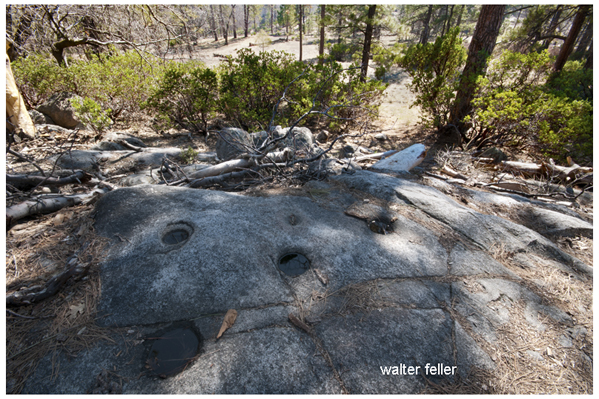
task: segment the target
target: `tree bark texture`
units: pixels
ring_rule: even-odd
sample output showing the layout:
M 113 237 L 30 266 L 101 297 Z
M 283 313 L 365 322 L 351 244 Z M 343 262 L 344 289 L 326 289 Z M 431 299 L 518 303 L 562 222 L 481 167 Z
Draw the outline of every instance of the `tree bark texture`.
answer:
M 465 67 L 461 77 L 459 87 L 454 105 L 451 112 L 450 119 L 451 123 L 456 126 L 462 137 L 465 132 L 465 125 L 463 120 L 470 112 L 472 108 L 471 101 L 473 97 L 476 86 L 476 80 L 478 76 L 486 74 L 487 60 L 493 52 L 502 22 L 505 6 L 494 6 L 484 5 L 481 9 L 478 21 L 469 48 L 468 55 Z
M 7 53 L 6 58 L 6 115 L 7 119 L 6 128 L 10 131 L 31 139 L 35 138 L 36 129 L 27 110 L 25 103 L 17 87 L 11 68 L 9 57 Z M 7 48 L 10 47 L 7 42 Z
M 325 23 L 326 5 L 321 5 L 320 8 L 320 30 L 319 53 L 319 64 L 322 64 L 324 61 L 324 56 L 325 34 Z
M 248 37 L 249 25 L 249 5 L 244 4 L 243 6 L 244 16 L 244 37 L 246 38 Z
M 592 6 L 586 5 L 579 7 L 568 35 L 562 47 L 554 65 L 554 71 L 557 72 L 561 71 L 573 49 L 577 38 L 582 28 L 585 19 L 591 7 Z
M 299 61 L 302 61 L 303 57 L 303 50 L 302 46 L 303 36 L 303 5 L 299 5 L 299 56 Z
M 215 40 L 216 41 L 218 41 L 218 31 L 217 27 L 215 14 L 214 7 L 213 5 L 210 5 L 210 20 L 211 28 L 213 32 Z
M 228 28 L 225 24 L 223 10 L 223 6 L 221 5 L 219 5 L 220 22 L 221 24 L 222 32 L 222 36 L 223 36 L 225 41 L 225 45 L 228 45 L 228 35 L 227 28 Z
M 363 83 L 366 79 L 371 46 L 373 31 L 373 26 L 374 18 L 376 11 L 376 5 L 370 5 L 368 9 L 366 30 L 365 33 L 364 44 L 362 58 L 361 75 L 360 79 Z
M 430 29 L 429 24 L 430 26 L 430 21 L 433 9 L 433 5 L 429 5 L 424 21 L 423 26 L 424 24 L 423 29 L 420 41 L 420 44 L 425 44 L 429 41 L 428 40 Z
M 234 39 L 237 39 L 237 32 L 235 14 L 235 6 L 237 5 L 231 5 L 232 9 L 231 13 L 233 25 L 233 35 Z

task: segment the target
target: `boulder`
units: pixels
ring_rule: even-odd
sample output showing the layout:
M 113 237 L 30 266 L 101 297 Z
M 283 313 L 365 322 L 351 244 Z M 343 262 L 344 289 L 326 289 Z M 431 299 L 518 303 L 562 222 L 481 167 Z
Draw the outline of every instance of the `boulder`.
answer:
M 314 138 L 309 128 L 303 127 L 295 127 L 288 137 L 282 141 L 282 146 L 287 147 L 294 149 L 298 151 L 303 151 L 311 155 L 315 154 L 318 148 L 314 142 Z M 281 129 L 281 130 L 277 132 L 280 136 L 287 134 L 290 128 Z
M 222 161 L 227 161 L 233 159 L 243 153 L 247 152 L 246 146 L 253 147 L 254 143 L 252 137 L 250 137 L 249 133 L 242 129 L 238 128 L 224 128 L 219 132 L 216 145 L 216 151 L 218 158 Z
M 33 109 L 33 110 L 28 111 L 31 118 L 34 124 L 38 125 L 43 124 L 55 124 L 53 120 L 48 116 L 43 114 L 37 110 Z
M 508 160 L 508 156 L 502 151 L 495 147 L 491 147 L 482 152 L 480 156 L 486 158 L 492 158 L 495 163 L 498 163 L 502 161 Z
M 325 130 L 323 130 L 316 136 L 316 140 L 320 143 L 324 143 L 328 141 L 329 136 L 329 132 Z
M 82 125 L 81 121 L 75 116 L 75 111 L 69 99 L 80 97 L 71 93 L 65 92 L 61 92 L 53 95 L 45 102 L 41 105 L 37 107 L 37 111 L 48 116 L 58 125 L 67 128 L 72 129 Z

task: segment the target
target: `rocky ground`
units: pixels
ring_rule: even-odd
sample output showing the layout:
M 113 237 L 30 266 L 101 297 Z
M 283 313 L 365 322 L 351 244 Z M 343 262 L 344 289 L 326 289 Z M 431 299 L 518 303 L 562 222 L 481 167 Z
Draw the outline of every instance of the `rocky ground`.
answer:
M 484 165 L 470 154 L 437 149 L 432 132 L 417 127 L 418 110 L 409 108 L 413 96 L 407 88 L 408 77 L 398 71 L 392 75 L 376 126 L 368 134 L 338 142 L 334 153 L 341 158 L 348 144 L 358 152 L 379 152 L 423 143 L 429 151 L 424 161 L 410 172 L 392 173 L 370 169 L 373 160 L 349 168 L 331 164 L 327 175 L 306 181 L 288 178 L 229 192 L 162 185 L 159 169 L 165 154 L 189 173 L 215 163 L 215 137 L 203 138 L 180 131 L 158 132 L 143 122 L 113 130 L 99 142 L 91 132 L 73 133 L 52 127 L 40 128 L 40 138 L 13 146 L 22 154 L 36 159 L 42 168 L 81 169 L 107 178 L 118 189 L 60 212 L 21 221 L 7 233 L 7 292 L 43 285 L 54 275 L 79 263 L 89 272 L 68 281 L 56 295 L 33 304 L 10 307 L 7 316 L 7 392 L 31 393 L 468 393 L 592 393 L 592 193 L 582 193 L 574 202 L 548 196 L 549 182 L 517 177 L 496 164 Z M 498 181 L 524 184 L 542 196 L 497 192 L 484 184 Z M 244 38 L 227 47 L 202 49 L 207 65 L 246 43 Z M 35 171 L 31 164 L 8 159 L 8 173 Z M 237 317 L 221 337 L 217 337 L 227 311 L 235 308 Z M 183 162 L 181 154 L 189 145 L 198 152 L 190 167 Z M 116 146 L 123 138 L 144 149 L 137 151 Z M 76 193 L 87 188 L 76 185 L 59 188 L 61 193 Z M 460 172 L 461 179 L 442 174 L 443 165 Z M 292 263 L 289 254 L 301 254 L 310 263 Z M 389 223 L 384 231 L 372 227 L 373 220 Z M 290 51 L 297 41 L 276 43 Z M 305 58 L 312 57 L 315 46 L 304 47 Z M 60 155 L 69 145 L 71 154 Z

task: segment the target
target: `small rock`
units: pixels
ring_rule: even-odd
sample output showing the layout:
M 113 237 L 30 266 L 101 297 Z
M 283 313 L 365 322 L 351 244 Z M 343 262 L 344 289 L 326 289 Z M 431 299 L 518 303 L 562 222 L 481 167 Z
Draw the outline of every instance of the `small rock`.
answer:
M 374 135 L 374 138 L 380 141 L 383 141 L 388 139 L 387 135 L 384 133 L 381 133 Z
M 507 155 L 502 151 L 495 147 L 491 147 L 486 150 L 482 153 L 481 152 L 481 157 L 488 158 L 492 158 L 496 164 L 500 162 L 508 159 Z
M 558 340 L 559 344 L 563 347 L 565 348 L 569 348 L 573 346 L 573 343 L 571 338 L 564 335 L 563 335 L 558 338 Z
M 545 360 L 541 354 L 535 351 L 531 350 L 527 350 L 526 353 L 533 359 L 539 362 L 543 362 Z
M 576 326 L 569 328 L 566 330 L 573 339 L 582 338 L 587 335 L 587 329 L 584 327 L 580 325 L 576 325 Z
M 329 134 L 326 130 L 322 130 L 316 137 L 316 140 L 320 143 L 324 143 L 328 141 L 329 135 Z

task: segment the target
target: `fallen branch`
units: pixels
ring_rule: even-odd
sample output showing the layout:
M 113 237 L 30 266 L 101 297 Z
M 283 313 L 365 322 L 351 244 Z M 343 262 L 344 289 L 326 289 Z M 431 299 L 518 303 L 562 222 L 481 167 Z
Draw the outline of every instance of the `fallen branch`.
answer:
M 27 201 L 11 206 L 6 209 L 6 223 L 7 229 L 10 229 L 16 221 L 26 217 L 41 214 L 46 214 L 55 212 L 65 207 L 79 204 L 91 198 L 95 195 L 98 194 L 102 195 L 111 190 L 107 185 L 103 185 L 104 188 L 97 188 L 88 193 L 45 198 L 38 198 L 34 200 Z
M 42 185 L 43 186 L 61 186 L 71 184 L 84 184 L 90 181 L 93 177 L 92 175 L 84 171 L 79 171 L 69 176 L 60 178 L 54 177 L 49 177 L 30 175 L 14 175 L 6 174 L 6 182 L 18 188 L 22 189 L 34 187 Z
M 88 272 L 89 266 L 77 263 L 59 275 L 53 277 L 43 286 L 38 285 L 17 291 L 7 295 L 6 298 L 6 302 L 7 306 L 18 306 L 31 304 L 47 298 L 57 293 L 63 284 L 71 277 L 83 277 Z
M 240 169 L 248 168 L 253 165 L 249 160 L 245 159 L 233 159 L 235 160 L 226 161 L 216 165 L 200 170 L 189 175 L 189 179 L 198 179 L 212 176 L 216 176 L 231 172 Z
M 118 142 L 120 144 L 126 148 L 138 152 L 143 152 L 144 150 L 143 148 L 139 147 L 136 146 L 132 144 L 125 140 L 122 140 Z
M 226 173 L 221 175 L 202 178 L 191 181 L 189 185 L 190 188 L 198 188 L 212 186 L 218 184 L 222 184 L 225 180 L 235 178 L 241 178 L 253 171 L 249 170 L 242 170 L 244 171 L 232 172 Z
M 449 166 L 444 165 L 442 169 L 441 168 L 441 172 L 450 176 L 456 178 L 464 180 L 468 180 L 468 177 L 465 176 L 455 171 L 448 167 Z
M 82 277 L 88 272 L 90 264 L 83 265 L 78 262 L 78 255 L 86 250 L 89 245 L 88 241 L 67 260 L 67 270 L 53 277 L 42 286 L 38 285 L 19 290 L 6 296 L 7 305 L 17 306 L 35 303 L 54 295 L 69 278 L 74 276 L 78 277 Z

